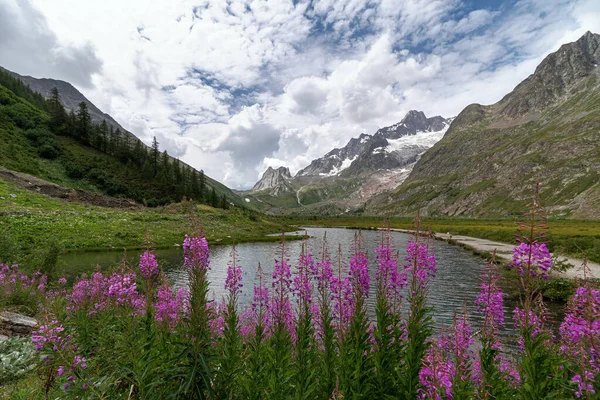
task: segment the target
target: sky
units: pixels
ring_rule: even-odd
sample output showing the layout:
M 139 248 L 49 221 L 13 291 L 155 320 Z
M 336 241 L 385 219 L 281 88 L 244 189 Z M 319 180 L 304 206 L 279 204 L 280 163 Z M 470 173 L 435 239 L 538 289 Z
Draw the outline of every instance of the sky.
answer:
M 422 110 L 428 115 L 456 116 L 468 103 L 493 104 L 534 71 L 544 56 L 589 31 L 600 33 L 600 0 L 319 0 L 125 0 L 0 0 L 0 65 L 21 74 L 66 80 L 78 88 L 88 99 L 149 145 L 155 135 L 162 149 L 235 189 L 251 188 L 268 166 L 288 166 L 293 174 L 333 148 L 344 146 L 350 138 L 399 122 L 410 109 Z

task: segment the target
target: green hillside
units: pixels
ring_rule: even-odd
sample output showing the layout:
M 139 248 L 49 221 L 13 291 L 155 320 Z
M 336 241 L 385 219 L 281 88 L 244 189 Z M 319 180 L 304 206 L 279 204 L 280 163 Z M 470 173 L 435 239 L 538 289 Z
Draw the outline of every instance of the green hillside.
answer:
M 550 214 L 559 217 L 585 219 L 600 219 L 600 70 L 600 35 L 588 33 L 576 42 L 563 45 L 560 50 L 549 55 L 538 67 L 534 73 L 496 104 L 488 106 L 472 104 L 459 114 L 442 140 L 424 154 L 418 162 L 407 180 L 391 195 L 374 199 L 369 204 L 369 211 L 395 215 L 411 214 L 418 205 L 429 215 L 504 217 L 518 215 L 525 208 L 537 183 L 541 184 L 540 201 Z
M 75 113 L 67 114 L 60 103 L 60 92 L 52 99 L 46 100 L 6 72 L 0 70 L 0 166 L 10 170 L 27 173 L 67 187 L 97 192 L 110 196 L 128 198 L 149 206 L 155 206 L 181 201 L 184 197 L 215 206 L 225 208 L 231 203 L 240 206 L 244 205 L 240 198 L 221 184 L 168 155 L 166 151 L 161 152 L 158 144 L 150 148 L 106 124 L 96 124 L 91 121 L 84 105 Z

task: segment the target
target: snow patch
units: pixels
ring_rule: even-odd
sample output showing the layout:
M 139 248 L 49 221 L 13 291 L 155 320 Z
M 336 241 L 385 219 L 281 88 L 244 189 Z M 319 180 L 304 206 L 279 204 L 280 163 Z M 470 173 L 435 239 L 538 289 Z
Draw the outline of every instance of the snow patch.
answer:
M 250 199 L 246 197 L 244 200 L 245 200 L 245 202 L 249 203 L 252 201 Z
M 389 145 L 383 150 L 389 153 L 396 151 L 402 150 L 403 148 L 415 146 L 424 146 L 429 148 L 442 139 L 449 126 L 448 123 L 442 130 L 434 132 L 422 131 L 416 132 L 416 134 L 403 136 L 397 139 L 387 139 Z
M 371 136 L 367 136 L 363 137 L 360 141 L 361 144 L 363 144 L 369 141 L 370 137 Z
M 337 175 L 347 168 L 351 165 L 353 161 L 357 159 L 358 155 L 355 156 L 351 158 L 344 159 L 341 164 L 340 167 L 333 167 L 331 171 L 328 173 L 321 173 L 318 175 L 323 176 L 333 176 Z

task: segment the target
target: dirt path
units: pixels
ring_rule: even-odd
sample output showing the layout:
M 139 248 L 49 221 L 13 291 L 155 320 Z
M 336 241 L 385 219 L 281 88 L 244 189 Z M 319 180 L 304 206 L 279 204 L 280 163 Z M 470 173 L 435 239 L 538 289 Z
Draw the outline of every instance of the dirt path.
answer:
M 491 253 L 496 249 L 496 259 L 504 263 L 512 263 L 512 251 L 515 245 L 483 239 L 459 235 L 454 235 L 443 233 L 435 233 L 434 235 L 437 239 L 444 240 L 451 243 L 455 243 L 480 253 Z M 575 266 L 563 273 L 555 273 L 556 276 L 572 279 L 584 278 L 583 265 L 584 260 L 562 255 L 558 257 Z M 600 264 L 588 260 L 587 264 L 591 277 L 596 278 L 600 278 Z M 390 230 L 408 233 L 413 233 L 409 230 L 399 229 L 392 229 Z
M 133 209 L 141 207 L 132 200 L 107 196 L 99 193 L 95 193 L 78 189 L 67 188 L 27 174 L 0 168 L 0 178 L 13 183 L 19 188 L 38 193 L 52 197 L 104 207 L 127 209 Z

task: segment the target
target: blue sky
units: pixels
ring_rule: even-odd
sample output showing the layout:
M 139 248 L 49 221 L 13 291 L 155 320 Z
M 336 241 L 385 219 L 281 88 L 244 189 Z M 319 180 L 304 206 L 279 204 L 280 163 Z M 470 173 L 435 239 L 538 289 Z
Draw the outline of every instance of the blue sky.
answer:
M 600 33 L 600 3 L 596 0 L 470 0 L 333 0 L 311 1 L 289 0 L 149 1 L 0 0 L 0 65 L 20 73 L 66 80 L 74 84 L 94 103 L 148 143 L 156 135 L 163 148 L 232 187 L 250 188 L 267 166 L 289 166 L 293 173 L 335 147 L 342 146 L 352 137 L 398 122 L 409 109 L 423 110 L 427 115 L 454 116 L 470 103 L 490 104 L 497 101 L 531 73 L 547 53 L 557 50 L 560 44 L 576 40 L 588 30 Z

